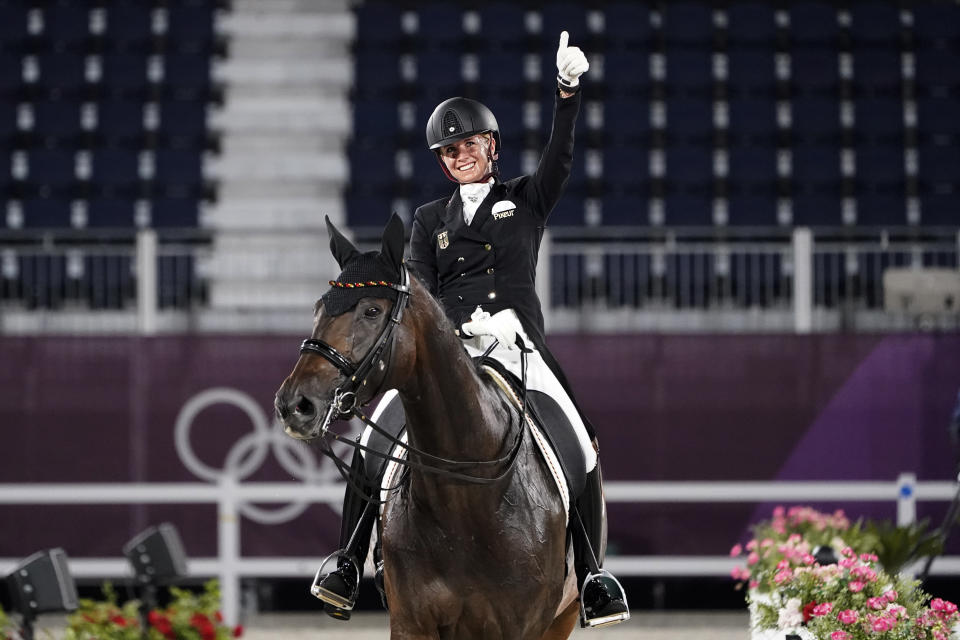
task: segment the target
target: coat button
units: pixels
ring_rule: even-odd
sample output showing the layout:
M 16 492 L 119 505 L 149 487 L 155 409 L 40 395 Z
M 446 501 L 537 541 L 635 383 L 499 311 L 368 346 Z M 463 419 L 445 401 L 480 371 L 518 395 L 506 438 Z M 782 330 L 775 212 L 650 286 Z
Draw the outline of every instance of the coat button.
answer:
M 484 245 L 485 250 L 489 251 L 492 249 L 492 245 L 488 243 Z
M 487 274 L 493 274 L 494 272 L 494 268 L 491 267 L 486 270 Z
M 458 301 L 463 301 L 463 296 L 458 295 Z
M 491 291 L 488 295 L 488 299 L 490 299 L 492 300 L 496 298 L 496 293 L 495 291 Z
M 462 256 L 460 257 L 458 257 L 457 260 L 459 262 L 464 262 L 465 258 Z
M 459 277 L 463 277 L 467 274 L 463 273 L 461 273 L 460 272 Z

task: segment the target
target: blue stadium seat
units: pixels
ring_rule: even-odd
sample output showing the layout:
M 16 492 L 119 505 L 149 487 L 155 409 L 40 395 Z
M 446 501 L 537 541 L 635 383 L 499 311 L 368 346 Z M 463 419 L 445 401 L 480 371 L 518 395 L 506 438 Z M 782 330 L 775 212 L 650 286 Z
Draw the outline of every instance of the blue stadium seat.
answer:
M 621 144 L 642 143 L 648 140 L 650 129 L 649 103 L 646 99 L 637 97 L 628 98 L 617 97 L 604 100 L 604 129 L 607 141 L 609 145 Z
M 524 95 L 527 82 L 524 76 L 524 55 L 520 52 L 508 51 L 506 52 L 485 52 L 480 55 L 479 62 L 479 75 L 481 88 L 487 95 L 491 94 L 504 99 L 518 100 Z
M 133 150 L 123 149 L 108 149 L 95 149 L 92 153 L 92 168 L 91 181 L 100 194 L 109 198 L 118 196 L 131 194 L 141 179 L 139 173 L 139 153 Z
M 942 97 L 919 97 L 917 101 L 917 133 L 921 144 L 946 144 L 951 141 L 960 141 L 960 118 L 956 117 L 960 110 L 960 99 L 952 96 Z
M 900 45 L 902 27 L 899 7 L 892 3 L 854 3 L 851 8 L 851 26 L 850 31 L 855 47 L 874 47 L 896 51 Z
M 957 52 L 937 49 L 926 50 L 922 49 L 916 52 L 916 82 L 918 96 L 955 94 L 960 87 L 960 67 L 957 63 Z
M 72 53 L 51 53 L 38 56 L 39 74 L 36 85 L 42 94 L 53 99 L 59 99 L 63 97 L 77 97 L 87 85 L 85 74 L 85 57 Z
M 884 96 L 900 98 L 902 89 L 901 58 L 898 50 L 890 49 L 869 49 L 855 52 L 853 57 L 854 65 L 853 85 L 857 96 Z
M 604 7 L 605 19 L 605 30 L 608 46 L 607 56 L 614 51 L 619 51 L 627 53 L 642 51 L 649 47 L 652 32 L 648 5 L 623 0 L 610 2 Z
M 857 181 L 863 183 L 873 190 L 879 185 L 886 186 L 888 191 L 899 191 L 902 198 L 905 176 L 904 149 L 899 145 L 884 145 L 874 144 L 856 146 L 856 175 Z
M 385 141 L 393 140 L 397 135 L 399 130 L 398 113 L 398 105 L 396 101 L 391 99 L 362 98 L 356 100 L 353 104 L 353 134 L 355 138 Z
M 181 0 L 169 5 L 167 9 L 167 30 L 165 36 L 166 43 L 184 51 L 203 52 L 210 52 L 214 41 L 213 3 L 197 0 Z
M 150 3 L 136 2 L 123 2 L 119 3 L 110 3 L 105 6 L 106 14 L 106 26 L 102 40 L 111 51 L 135 51 L 146 52 L 152 48 L 152 43 L 155 37 L 152 30 L 152 9 Z
M 666 57 L 666 73 L 665 84 L 670 95 L 687 96 L 709 96 L 713 85 L 712 68 L 712 56 L 708 50 L 668 49 Z
M 102 61 L 103 71 L 101 90 L 104 94 L 115 98 L 126 97 L 142 97 L 150 85 L 147 74 L 148 60 L 146 55 L 128 52 L 104 54 Z
M 58 2 L 45 7 L 43 11 L 43 39 L 47 41 L 50 48 L 54 50 L 84 51 L 91 34 L 89 29 L 90 15 L 89 8 L 80 3 Z
M 378 50 L 374 51 L 361 50 L 355 55 L 356 85 L 360 93 L 371 98 L 385 98 L 397 91 L 404 82 L 401 78 L 397 54 Z
M 167 149 L 159 149 L 154 152 L 155 158 L 155 172 L 154 179 L 155 183 L 166 195 L 171 196 L 176 200 L 196 197 L 203 184 L 201 155 L 193 150 Z
M 354 189 L 361 188 L 391 190 L 397 179 L 395 167 L 395 155 L 392 145 L 386 144 L 381 140 L 375 140 L 356 142 L 350 146 L 348 153 L 350 160 L 350 172 Z
M 164 77 L 163 83 L 167 89 L 168 96 L 178 100 L 203 100 L 208 99 L 211 85 L 210 68 L 210 56 L 193 53 L 168 53 L 163 57 Z
M 746 147 L 734 146 L 729 149 L 729 164 L 728 179 L 731 185 L 738 185 L 742 187 L 742 191 L 753 192 L 758 190 L 773 191 L 774 184 L 777 179 L 777 150 L 774 146 L 762 147 Z
M 28 175 L 27 180 L 31 183 L 38 186 L 42 189 L 59 189 L 70 185 L 76 181 L 76 165 L 75 152 L 71 150 L 45 149 L 34 149 L 27 152 Z
M 667 119 L 667 130 L 669 138 L 675 142 L 708 144 L 713 128 L 713 105 L 710 99 L 671 99 L 666 103 Z
M 566 193 L 558 202 L 548 218 L 548 224 L 553 227 L 564 226 L 585 226 L 585 212 L 583 196 L 575 193 Z
M 90 199 L 87 204 L 88 228 L 130 228 L 134 226 L 134 201 L 128 197 L 124 198 L 116 197 L 99 197 Z M 98 166 L 95 159 L 94 168 Z
M 402 28 L 401 19 L 403 11 L 399 5 L 388 0 L 370 0 L 355 6 L 354 11 L 356 16 L 357 30 L 356 44 L 363 50 L 368 49 L 372 50 L 389 51 L 397 49 L 405 38 Z
M 728 102 L 729 136 L 732 144 L 741 145 L 762 145 L 771 146 L 775 143 L 777 131 L 776 110 L 776 104 L 773 100 L 753 99 L 735 99 Z
M 153 228 L 173 227 L 171 228 L 194 227 L 198 226 L 199 208 L 199 201 L 192 197 L 166 197 L 153 200 L 151 204 L 152 210 L 151 220 Z
M 144 106 L 142 102 L 132 100 L 116 99 L 109 99 L 97 103 L 97 123 L 96 134 L 100 144 L 106 146 L 127 146 L 138 145 L 144 133 Z
M 775 60 L 773 50 L 757 49 L 732 50 L 728 54 L 728 75 L 727 84 L 731 96 L 765 96 L 773 98 L 777 82 L 775 71 Z
M 607 89 L 607 96 L 643 96 L 649 94 L 650 78 L 649 71 L 650 67 L 648 54 L 640 49 L 620 51 L 612 51 L 604 55 L 604 83 Z
M 587 18 L 589 6 L 581 2 L 560 1 L 544 3 L 542 9 L 542 31 L 543 39 L 546 43 L 558 41 L 560 33 L 564 30 L 568 31 L 571 45 L 581 46 L 584 50 L 589 52 L 585 47 L 591 34 L 588 27 Z
M 925 2 L 912 5 L 914 23 L 913 28 L 916 43 L 919 49 L 935 49 L 948 50 L 960 44 L 960 6 L 953 3 L 943 2 Z
M 375 226 L 378 220 L 382 221 L 383 212 L 390 209 L 390 198 L 384 195 L 377 195 L 364 192 L 360 193 L 348 192 L 345 197 L 347 222 L 350 227 Z
M 792 159 L 793 179 L 793 221 L 795 225 L 816 225 L 837 226 L 842 225 L 840 191 L 840 155 L 838 147 L 828 146 L 798 146 L 793 149 Z
M 713 34 L 713 19 L 711 7 L 707 3 L 680 1 L 666 3 L 663 24 L 663 34 L 668 47 L 676 45 L 705 49 L 711 49 Z
M 819 193 L 810 189 L 794 192 L 793 199 L 793 225 L 798 226 L 825 226 L 838 227 L 843 224 L 840 198 L 834 193 Z
M 451 54 L 443 55 L 438 55 L 428 52 L 421 52 L 418 58 L 418 68 L 423 71 L 418 74 L 418 88 L 423 96 L 432 99 L 437 103 L 447 98 L 464 94 L 463 63 L 460 55 Z
M 206 125 L 207 103 L 200 100 L 167 100 L 159 103 L 159 121 L 157 130 L 166 146 L 187 147 L 200 150 L 208 146 Z
M 829 4 L 814 2 L 798 2 L 790 4 L 790 37 L 793 44 L 812 48 L 837 46 L 839 37 L 839 27 L 837 19 L 837 9 Z
M 812 97 L 814 98 L 797 98 L 791 104 L 792 128 L 794 139 L 801 143 L 838 144 L 840 132 L 840 104 L 838 99 Z
M 27 6 L 23 3 L 17 3 L 1 2 L 0 7 L 0 51 L 9 51 L 13 53 L 19 52 L 28 38 L 27 23 Z
M 797 146 L 792 149 L 792 174 L 796 183 L 838 183 L 840 179 L 840 147 L 826 146 Z
M 727 9 L 728 32 L 727 43 L 729 48 L 734 51 L 740 48 L 758 48 L 772 52 L 777 36 L 777 30 L 774 7 L 768 3 L 750 2 L 736 2 Z
M 466 35 L 463 29 L 463 8 L 455 3 L 433 3 L 422 7 L 418 13 L 419 25 L 418 48 L 422 51 L 429 51 L 437 54 L 462 53 L 462 43 Z
M 521 51 L 526 49 L 526 43 L 530 35 L 527 30 L 525 17 L 527 10 L 520 3 L 494 1 L 482 3 L 478 7 L 481 23 L 481 39 L 487 51 Z
M 0 98 L 17 99 L 22 92 L 25 84 L 22 73 L 22 69 L 23 65 L 20 56 L 9 54 L 0 54 Z
M 864 188 L 857 196 L 857 224 L 861 226 L 903 226 L 907 224 L 905 195 L 903 191 L 883 190 Z
M 603 224 L 607 226 L 644 226 L 649 223 L 648 212 L 648 197 L 644 192 L 630 193 L 607 193 L 603 194 L 602 203 Z
M 511 153 L 516 154 L 521 150 L 524 137 L 523 103 L 516 99 L 493 97 L 487 98 L 480 95 L 480 101 L 488 107 L 494 114 L 499 125 L 501 142 Z M 541 128 L 545 128 L 549 125 L 543 124 Z
M 728 226 L 748 226 L 771 227 L 777 225 L 777 199 L 775 193 L 755 193 L 747 191 L 732 193 L 728 198 Z
M 649 172 L 649 155 L 645 147 L 635 146 L 624 147 L 612 145 L 608 145 L 603 150 L 603 177 L 606 185 L 604 199 L 609 194 L 615 198 L 628 196 L 636 198 L 642 195 L 645 199 L 649 194 L 650 177 Z
M 825 47 L 824 49 L 799 49 L 791 52 L 791 79 L 796 95 L 821 96 L 837 96 L 839 92 L 839 76 L 837 51 Z
M 24 217 L 24 227 L 29 228 L 69 228 L 71 219 L 71 203 L 67 199 L 52 197 L 25 198 L 22 202 Z
M 48 146 L 62 146 L 69 147 L 77 145 L 78 139 L 82 132 L 81 123 L 81 107 L 79 103 L 71 101 L 43 101 L 32 104 L 34 119 L 33 136 Z
M 676 187 L 682 191 L 708 191 L 713 178 L 713 152 L 710 147 L 667 147 L 666 152 L 666 171 L 665 176 L 667 183 Z
M 855 103 L 855 129 L 858 138 L 875 144 L 880 143 L 899 143 L 902 149 L 904 134 L 904 118 L 903 103 L 901 99 L 875 98 L 873 99 L 858 99 Z
M 707 194 L 680 192 L 673 193 L 669 192 L 664 200 L 665 212 L 665 226 L 714 226 L 711 199 Z

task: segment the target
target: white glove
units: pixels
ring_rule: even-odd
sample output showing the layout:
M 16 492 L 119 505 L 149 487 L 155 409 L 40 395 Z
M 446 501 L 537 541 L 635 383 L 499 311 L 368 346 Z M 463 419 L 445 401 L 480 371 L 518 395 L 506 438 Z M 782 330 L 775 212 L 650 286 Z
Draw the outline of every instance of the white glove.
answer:
M 568 31 L 563 31 L 560 36 L 556 59 L 558 74 L 558 82 L 562 90 L 573 89 L 579 85 L 579 77 L 589 69 L 589 64 L 585 55 L 579 47 L 567 47 L 569 36 Z
M 497 339 L 500 345 L 512 350 L 517 349 L 516 340 L 518 333 L 522 332 L 522 328 L 514 312 L 510 310 L 504 310 L 492 316 L 478 306 L 471 316 L 471 321 L 463 324 L 461 330 L 466 336 L 488 335 Z

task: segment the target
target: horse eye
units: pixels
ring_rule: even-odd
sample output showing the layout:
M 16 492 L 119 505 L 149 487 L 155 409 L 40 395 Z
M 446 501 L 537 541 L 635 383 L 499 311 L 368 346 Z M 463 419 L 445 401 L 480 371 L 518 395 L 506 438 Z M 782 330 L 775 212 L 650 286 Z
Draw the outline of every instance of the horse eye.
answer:
M 370 318 L 376 318 L 381 312 L 380 308 L 374 307 L 368 307 L 364 313 L 365 317 Z

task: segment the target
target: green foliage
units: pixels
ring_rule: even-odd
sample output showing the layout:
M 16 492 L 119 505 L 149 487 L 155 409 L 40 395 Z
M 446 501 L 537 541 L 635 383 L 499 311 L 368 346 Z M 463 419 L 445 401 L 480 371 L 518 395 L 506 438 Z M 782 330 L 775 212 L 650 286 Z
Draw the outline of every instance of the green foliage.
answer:
M 921 558 L 939 555 L 943 548 L 942 540 L 936 534 L 927 531 L 929 520 L 925 520 L 904 526 L 898 526 L 888 521 L 867 522 L 867 531 L 874 539 L 874 550 L 881 564 L 888 573 L 895 574 L 899 573 L 903 567 Z

